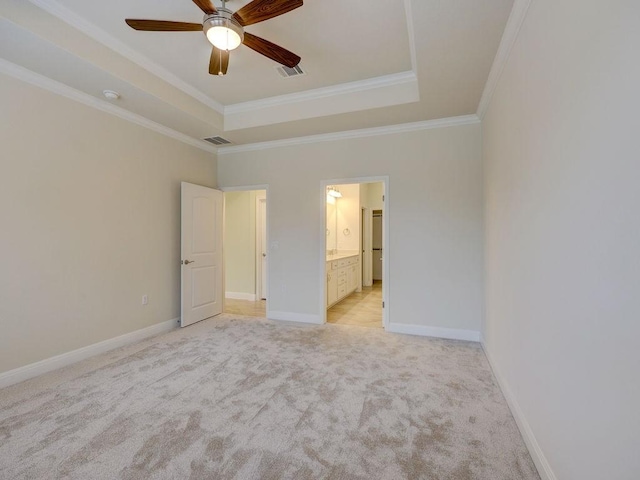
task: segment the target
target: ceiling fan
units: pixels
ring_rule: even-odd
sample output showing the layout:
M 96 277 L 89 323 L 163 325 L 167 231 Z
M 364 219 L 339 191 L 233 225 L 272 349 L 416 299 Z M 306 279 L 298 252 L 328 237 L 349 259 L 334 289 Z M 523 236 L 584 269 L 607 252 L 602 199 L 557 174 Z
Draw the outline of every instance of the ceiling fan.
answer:
M 210 59 L 209 73 L 213 75 L 225 75 L 227 71 L 229 62 L 229 52 L 238 47 L 241 43 L 261 54 L 277 62 L 290 68 L 295 67 L 301 60 L 299 56 L 273 43 L 244 31 L 243 27 L 273 18 L 295 9 L 303 5 L 303 0 L 254 0 L 249 3 L 234 13 L 225 8 L 226 0 L 222 0 L 222 8 L 216 8 L 210 0 L 192 0 L 205 14 L 202 24 L 182 22 L 155 20 L 128 19 L 124 20 L 132 29 L 146 31 L 203 31 L 213 47 Z

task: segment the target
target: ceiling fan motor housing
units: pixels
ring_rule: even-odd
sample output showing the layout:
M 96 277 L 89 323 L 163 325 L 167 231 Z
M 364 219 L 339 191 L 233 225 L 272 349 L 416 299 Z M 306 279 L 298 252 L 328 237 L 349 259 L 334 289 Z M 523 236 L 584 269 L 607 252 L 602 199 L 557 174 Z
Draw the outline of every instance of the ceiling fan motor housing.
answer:
M 219 8 L 216 13 L 209 15 L 205 15 L 203 22 L 203 31 L 210 43 L 222 50 L 232 50 L 238 47 L 244 40 L 244 29 L 233 17 L 233 13 L 225 8 Z

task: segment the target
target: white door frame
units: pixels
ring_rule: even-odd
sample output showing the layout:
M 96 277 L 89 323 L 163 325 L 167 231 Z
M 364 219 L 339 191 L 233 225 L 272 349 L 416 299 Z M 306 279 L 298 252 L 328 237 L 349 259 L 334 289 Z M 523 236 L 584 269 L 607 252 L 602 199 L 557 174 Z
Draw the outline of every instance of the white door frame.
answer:
M 269 228 L 270 223 L 269 220 L 270 215 L 269 210 L 270 208 L 268 199 L 269 197 L 269 184 L 259 184 L 257 185 L 236 186 L 226 187 L 218 187 L 223 192 L 246 191 L 266 190 L 265 199 L 267 200 L 266 209 L 266 241 L 267 249 L 269 246 L 269 237 L 270 239 Z M 267 292 L 271 291 L 269 280 L 270 276 L 269 274 L 270 264 L 267 263 L 266 281 L 267 283 Z M 224 261 L 223 257 L 223 292 L 226 292 L 226 287 L 225 282 L 226 274 Z M 226 206 L 223 204 L 223 229 L 226 222 Z M 266 304 L 266 312 L 268 312 L 269 299 L 267 297 Z M 224 311 L 224 303 L 223 305 L 223 313 Z
M 265 207 L 268 208 L 266 204 L 266 194 L 257 194 L 255 206 L 256 210 L 256 223 L 255 228 L 256 228 L 255 267 L 256 276 L 255 281 L 256 301 L 262 300 L 263 294 L 263 286 L 268 295 L 267 285 L 262 286 L 262 271 L 263 257 L 261 253 L 262 248 L 263 234 L 264 236 L 265 252 L 269 249 L 265 248 L 269 245 L 266 240 L 266 218 L 263 218 L 261 203 L 265 201 Z M 262 231 L 263 221 L 265 226 L 264 232 Z M 268 271 L 268 258 L 266 258 L 267 269 Z M 265 209 L 265 217 L 266 215 L 266 208 Z
M 390 264 L 389 260 L 391 251 L 389 239 L 389 219 L 389 176 L 374 176 L 372 177 L 363 177 L 345 178 L 324 180 L 320 182 L 320 186 L 319 197 L 322 202 L 322 210 L 323 214 L 319 230 L 320 240 L 319 263 L 320 297 L 319 301 L 322 324 L 326 323 L 327 314 L 326 301 L 326 254 L 327 248 L 326 239 L 326 205 L 327 187 L 331 185 L 342 184 L 383 183 L 383 193 L 384 197 L 383 208 L 383 275 L 382 296 L 385 307 L 383 309 L 383 328 L 388 329 L 390 322 L 390 305 L 388 297 L 390 289 L 389 274 L 390 268 Z

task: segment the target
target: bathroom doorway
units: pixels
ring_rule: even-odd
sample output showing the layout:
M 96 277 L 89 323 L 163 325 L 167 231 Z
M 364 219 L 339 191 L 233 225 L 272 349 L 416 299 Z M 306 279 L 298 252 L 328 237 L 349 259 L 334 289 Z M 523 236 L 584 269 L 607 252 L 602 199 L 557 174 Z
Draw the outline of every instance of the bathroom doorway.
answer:
M 359 326 L 373 328 L 383 328 L 387 321 L 385 309 L 385 290 L 389 287 L 384 284 L 385 232 L 385 219 L 383 215 L 385 204 L 385 179 L 360 179 L 350 182 L 344 181 L 327 184 L 325 189 L 326 199 L 324 266 L 324 302 L 327 323 Z

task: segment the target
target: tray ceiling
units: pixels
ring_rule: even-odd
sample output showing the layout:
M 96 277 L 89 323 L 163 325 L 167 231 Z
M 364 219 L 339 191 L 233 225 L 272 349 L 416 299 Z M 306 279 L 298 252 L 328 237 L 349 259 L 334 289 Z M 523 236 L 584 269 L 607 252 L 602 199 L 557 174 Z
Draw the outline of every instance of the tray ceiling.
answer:
M 101 93 L 105 88 L 121 92 L 121 98 L 114 105 L 195 139 L 218 135 L 240 144 L 450 117 L 475 113 L 514 0 L 459 0 L 444 2 L 437 0 L 348 0 L 306 0 L 302 7 L 276 18 L 245 28 L 248 32 L 259 35 L 300 55 L 304 76 L 283 79 L 276 70 L 276 63 L 243 46 L 231 52 L 229 70 L 224 78 L 207 74 L 211 47 L 201 32 L 138 32 L 124 24 L 124 17 L 200 22 L 203 14 L 191 0 L 113 0 L 109 2 L 88 2 L 84 0 L 6 0 L 0 8 L 0 53 L 6 72 L 12 64 L 106 102 Z M 226 7 L 235 12 L 249 0 L 231 0 Z

